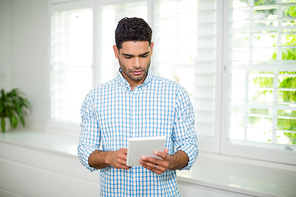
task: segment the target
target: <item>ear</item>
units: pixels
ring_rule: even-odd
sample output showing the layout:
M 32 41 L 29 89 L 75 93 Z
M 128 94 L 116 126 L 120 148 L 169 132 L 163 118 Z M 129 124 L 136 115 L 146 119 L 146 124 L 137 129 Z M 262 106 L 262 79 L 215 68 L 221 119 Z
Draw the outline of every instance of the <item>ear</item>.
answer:
M 116 45 L 113 45 L 114 54 L 117 59 L 118 59 L 118 55 L 119 51 Z
M 151 55 L 153 55 L 153 49 L 154 43 L 152 41 L 150 47 Z

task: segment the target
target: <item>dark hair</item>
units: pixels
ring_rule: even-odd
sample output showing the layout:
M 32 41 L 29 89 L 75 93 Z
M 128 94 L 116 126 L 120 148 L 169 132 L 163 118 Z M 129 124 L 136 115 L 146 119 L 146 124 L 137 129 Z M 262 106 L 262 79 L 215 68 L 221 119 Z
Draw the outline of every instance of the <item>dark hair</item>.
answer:
M 151 43 L 152 35 L 152 30 L 148 24 L 143 19 L 134 17 L 132 18 L 125 17 L 120 20 L 115 31 L 115 40 L 117 48 L 120 49 L 122 48 L 122 43 L 126 41 L 148 41 L 150 47 Z

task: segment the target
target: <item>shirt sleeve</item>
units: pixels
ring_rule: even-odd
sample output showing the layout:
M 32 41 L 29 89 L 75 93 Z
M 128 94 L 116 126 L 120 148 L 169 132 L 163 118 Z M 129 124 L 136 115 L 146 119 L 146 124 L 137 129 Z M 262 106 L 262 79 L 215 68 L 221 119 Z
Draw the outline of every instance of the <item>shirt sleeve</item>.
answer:
M 97 120 L 97 116 L 95 112 L 95 109 L 94 100 L 90 92 L 86 97 L 82 105 L 81 110 L 81 131 L 79 139 L 78 152 L 78 157 L 80 161 L 88 170 L 92 171 L 97 170 L 97 169 L 90 167 L 88 162 L 89 156 L 90 156 L 92 152 L 99 149 L 100 145 L 100 128 Z
M 174 123 L 173 136 L 174 146 L 176 151 L 180 150 L 184 151 L 187 155 L 189 159 L 187 166 L 180 170 L 190 170 L 194 163 L 198 155 L 199 150 L 198 149 L 198 143 L 196 131 L 194 126 L 195 122 L 195 118 L 193 110 L 193 107 L 188 94 L 186 90 L 185 89 L 181 87 L 177 95 L 175 113 L 175 119 Z

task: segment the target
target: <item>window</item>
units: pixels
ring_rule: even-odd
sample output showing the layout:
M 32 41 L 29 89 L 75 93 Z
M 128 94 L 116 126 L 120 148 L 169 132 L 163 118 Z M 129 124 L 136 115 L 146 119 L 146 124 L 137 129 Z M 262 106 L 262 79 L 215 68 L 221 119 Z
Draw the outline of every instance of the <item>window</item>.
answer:
M 296 11 L 296 0 L 159 0 L 115 0 L 81 1 L 52 4 L 53 11 L 51 16 L 51 120 L 72 123 L 80 123 L 79 111 L 82 100 L 88 91 L 93 87 L 110 80 L 117 76 L 119 66 L 111 46 L 115 44 L 114 37 L 114 31 L 118 21 L 124 16 L 135 16 L 143 18 L 152 26 L 153 32 L 154 52 L 151 67 L 153 73 L 177 82 L 184 86 L 189 93 L 194 106 L 196 118 L 196 128 L 198 132 L 200 150 L 215 153 L 283 163 L 295 164 L 294 160 L 296 148 L 296 34 L 295 27 Z
M 296 2 L 292 0 L 285 0 L 281 1 L 271 0 L 234 0 L 230 1 L 229 46 L 229 72 L 230 77 L 228 111 L 229 111 L 228 132 L 228 137 L 227 141 L 232 145 L 240 145 L 241 151 L 243 146 L 259 147 L 273 149 L 276 153 L 289 155 L 295 147 L 296 143 L 296 41 L 295 21 L 296 17 Z M 235 154 L 239 154 L 233 146 L 229 146 L 225 153 Z M 275 160 L 255 153 L 249 157 Z M 289 159 L 284 159 L 280 161 L 290 163 Z M 277 152 L 277 150 L 286 150 L 285 153 Z M 256 148 L 258 152 L 265 149 Z
M 71 9 L 65 9 L 59 4 L 53 7 L 55 8 L 51 16 L 51 49 L 50 76 L 51 82 L 50 86 L 51 116 L 51 121 L 58 123 L 80 123 L 80 117 L 79 113 L 81 104 L 88 90 L 92 89 L 92 49 L 93 43 L 92 39 L 93 35 L 93 16 L 92 9 L 88 7 L 75 8 Z

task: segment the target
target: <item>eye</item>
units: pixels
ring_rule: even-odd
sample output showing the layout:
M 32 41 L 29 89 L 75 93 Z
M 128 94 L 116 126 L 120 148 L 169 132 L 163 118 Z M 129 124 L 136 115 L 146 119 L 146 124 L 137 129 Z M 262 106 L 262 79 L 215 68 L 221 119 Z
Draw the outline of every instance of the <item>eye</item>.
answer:
M 144 56 L 140 56 L 144 58 L 148 57 L 148 55 L 142 55 Z
M 131 59 L 131 56 L 124 56 L 125 59 Z

